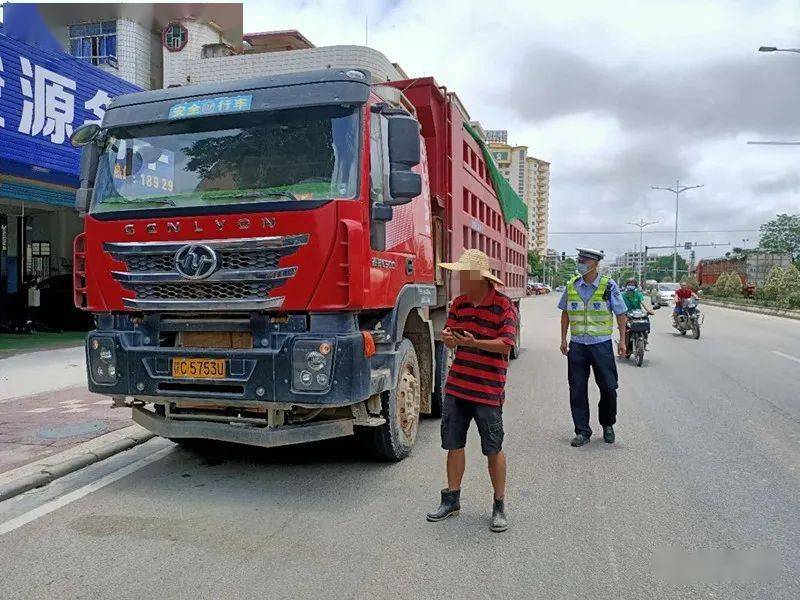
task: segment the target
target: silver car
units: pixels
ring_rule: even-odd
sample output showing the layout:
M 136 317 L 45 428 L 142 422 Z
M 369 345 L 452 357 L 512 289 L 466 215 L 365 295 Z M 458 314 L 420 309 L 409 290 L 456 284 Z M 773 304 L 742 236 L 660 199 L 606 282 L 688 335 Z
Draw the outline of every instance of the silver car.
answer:
M 669 306 L 674 300 L 675 291 L 679 289 L 680 285 L 678 283 L 670 282 L 662 282 L 664 283 L 659 283 L 651 289 L 651 302 L 654 307 L 665 306 Z

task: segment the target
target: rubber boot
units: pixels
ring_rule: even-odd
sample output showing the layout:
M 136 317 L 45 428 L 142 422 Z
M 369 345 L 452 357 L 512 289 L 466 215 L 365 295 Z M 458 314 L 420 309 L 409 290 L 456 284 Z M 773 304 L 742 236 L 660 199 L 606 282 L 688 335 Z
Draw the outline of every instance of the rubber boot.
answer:
M 451 491 L 444 488 L 441 492 L 441 503 L 437 510 L 426 514 L 427 521 L 434 522 L 443 520 L 452 515 L 458 515 L 460 510 L 460 490 Z
M 496 499 L 495 497 L 494 501 L 492 519 L 490 529 L 494 532 L 503 532 L 507 530 L 508 526 L 507 519 L 504 508 L 504 499 Z

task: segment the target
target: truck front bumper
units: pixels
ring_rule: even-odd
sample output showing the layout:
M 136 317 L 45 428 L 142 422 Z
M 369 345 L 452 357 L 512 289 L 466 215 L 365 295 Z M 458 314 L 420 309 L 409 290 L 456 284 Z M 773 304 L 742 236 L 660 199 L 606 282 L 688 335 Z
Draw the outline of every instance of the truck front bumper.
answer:
M 142 407 L 133 406 L 133 421 L 159 436 L 171 439 L 202 439 L 264 447 L 273 447 L 312 442 L 333 438 L 353 435 L 353 419 L 338 419 L 298 425 L 286 425 L 275 428 L 241 425 L 234 427 L 228 423 L 197 420 L 180 420 L 159 415 Z
M 364 355 L 364 342 L 360 333 L 330 334 L 294 333 L 273 337 L 268 347 L 240 349 L 162 347 L 145 344 L 145 335 L 134 331 L 101 330 L 89 332 L 86 345 L 89 391 L 112 396 L 129 396 L 149 402 L 163 403 L 175 398 L 184 398 L 226 401 L 219 403 L 234 406 L 239 402 L 265 402 L 311 407 L 345 406 L 364 400 L 388 385 L 388 374 L 385 369 L 376 369 Z M 306 354 L 302 348 L 323 342 L 331 345 L 330 364 L 326 369 L 327 385 L 304 391 L 297 375 L 306 367 L 301 363 Z M 173 377 L 172 364 L 175 358 L 222 359 L 225 365 L 225 376 L 216 380 Z M 109 367 L 113 363 L 113 376 L 109 374 Z

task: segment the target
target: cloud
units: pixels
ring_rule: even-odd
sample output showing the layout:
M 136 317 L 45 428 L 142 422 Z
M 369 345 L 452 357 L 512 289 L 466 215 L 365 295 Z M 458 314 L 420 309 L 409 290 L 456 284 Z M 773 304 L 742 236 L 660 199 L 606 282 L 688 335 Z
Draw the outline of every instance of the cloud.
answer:
M 787 192 L 797 193 L 800 192 L 800 173 L 796 172 L 792 172 L 773 178 L 759 180 L 749 186 L 751 191 L 757 194 L 771 194 Z
M 531 2 L 496 0 L 492 5 L 464 0 L 440 0 L 434 5 L 423 0 L 381 1 L 380 5 L 364 0 L 268 0 L 245 4 L 245 18 L 254 30 L 297 28 L 316 44 L 363 44 L 367 14 L 370 44 L 404 67 L 411 76 L 432 75 L 463 100 L 472 116 L 488 128 L 508 129 L 512 143 L 528 145 L 530 153 L 551 161 L 551 231 L 625 231 L 625 223 L 642 217 L 660 220 L 646 244 L 671 244 L 675 200 L 669 193 L 650 190 L 651 185 L 671 185 L 677 177 L 687 184 L 704 183 L 706 187 L 681 198 L 681 229 L 725 230 L 752 229 L 778 212 L 797 212 L 799 147 L 747 146 L 747 139 L 786 139 L 800 136 L 800 55 L 756 53 L 759 45 L 796 46 L 800 4 L 795 0 L 740 0 L 723 3 L 677 0 L 578 2 Z M 632 248 L 638 237 L 632 228 L 630 235 L 552 235 L 550 246 L 561 251 L 586 243 L 617 253 Z M 741 243 L 741 238 L 758 238 L 756 233 L 686 234 L 692 241 Z M 697 254 L 719 254 L 721 249 L 708 249 Z
M 642 64 L 603 65 L 563 49 L 548 47 L 536 47 L 527 50 L 527 57 L 509 77 L 507 87 L 493 95 L 498 100 L 512 98 L 511 108 L 524 119 L 540 121 L 577 113 L 588 113 L 613 117 L 624 130 L 671 138 L 677 135 L 688 137 L 690 141 L 708 137 L 734 135 L 743 130 L 761 133 L 767 136 L 796 131 L 800 134 L 800 84 L 787 70 L 787 62 L 770 60 L 763 56 L 746 56 L 676 68 L 653 70 Z

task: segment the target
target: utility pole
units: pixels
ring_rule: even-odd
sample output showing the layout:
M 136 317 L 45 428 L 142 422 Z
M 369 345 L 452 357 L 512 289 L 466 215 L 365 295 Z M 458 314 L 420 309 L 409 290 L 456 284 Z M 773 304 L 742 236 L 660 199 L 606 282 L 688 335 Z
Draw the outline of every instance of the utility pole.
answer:
M 638 227 L 640 231 L 639 251 L 637 256 L 639 285 L 643 288 L 643 273 L 645 257 L 645 254 L 643 242 L 643 231 L 645 227 L 659 222 L 660 221 L 645 222 L 642 218 L 637 222 L 627 222 L 626 224 Z
M 677 281 L 677 260 L 678 252 L 677 250 L 679 205 L 679 198 L 680 194 L 688 190 L 704 187 L 703 184 L 691 186 L 681 186 L 677 179 L 674 187 L 666 187 L 652 186 L 652 189 L 657 190 L 669 191 L 675 194 L 675 222 L 674 233 L 673 256 L 673 281 Z

